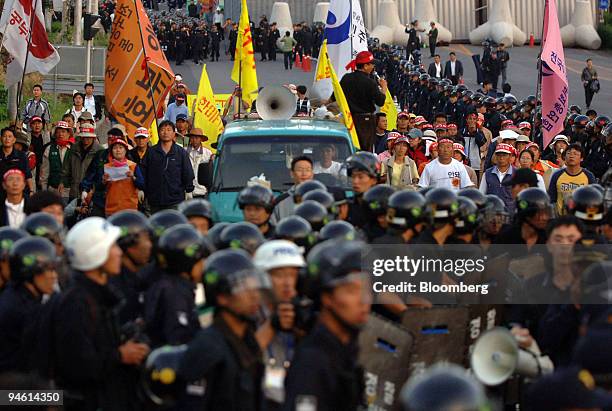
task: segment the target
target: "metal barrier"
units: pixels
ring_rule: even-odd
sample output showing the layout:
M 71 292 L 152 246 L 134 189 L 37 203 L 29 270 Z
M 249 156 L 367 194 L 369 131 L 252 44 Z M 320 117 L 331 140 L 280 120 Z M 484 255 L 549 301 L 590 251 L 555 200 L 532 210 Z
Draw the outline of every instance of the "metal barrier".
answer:
M 51 72 L 44 76 L 43 87 L 47 90 L 52 90 L 54 94 L 71 94 L 74 89 L 82 91 L 86 78 L 86 54 L 87 50 L 85 46 L 69 46 L 63 45 L 56 47 L 60 55 L 60 62 Z M 94 85 L 97 94 L 104 94 L 104 78 L 105 70 L 106 48 L 102 47 L 92 47 L 91 81 Z

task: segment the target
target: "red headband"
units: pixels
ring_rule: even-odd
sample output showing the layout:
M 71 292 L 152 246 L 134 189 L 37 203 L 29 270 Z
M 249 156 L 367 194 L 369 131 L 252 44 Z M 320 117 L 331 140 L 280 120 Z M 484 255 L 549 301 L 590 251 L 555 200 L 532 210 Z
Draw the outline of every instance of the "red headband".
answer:
M 22 171 L 18 169 L 10 169 L 4 173 L 3 177 L 3 181 L 6 182 L 7 179 L 12 175 L 21 175 L 24 179 L 25 177 L 25 173 Z

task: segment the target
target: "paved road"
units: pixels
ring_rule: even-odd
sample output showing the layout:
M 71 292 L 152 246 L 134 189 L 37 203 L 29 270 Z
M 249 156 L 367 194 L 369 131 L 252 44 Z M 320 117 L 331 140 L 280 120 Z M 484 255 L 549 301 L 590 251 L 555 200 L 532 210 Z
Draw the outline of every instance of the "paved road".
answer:
M 577 104 L 585 108 L 584 90 L 580 81 L 580 75 L 587 57 L 593 58 L 595 67 L 598 71 L 601 85 L 601 92 L 595 96 L 592 107 L 602 113 L 612 114 L 612 53 L 605 51 L 592 51 L 577 49 L 566 49 L 565 54 L 570 86 L 570 104 Z M 510 49 L 511 58 L 508 71 L 509 82 L 512 86 L 512 93 L 520 99 L 530 94 L 535 94 L 537 78 L 536 62 L 539 48 L 522 47 Z M 309 87 L 312 83 L 315 68 L 313 63 L 313 71 L 306 73 L 300 69 L 284 70 L 281 54 L 276 62 L 269 61 L 261 62 L 257 61 L 257 72 L 260 86 L 285 84 L 292 83 L 297 85 L 303 84 Z M 221 62 L 207 62 L 207 70 L 215 93 L 230 93 L 235 85 L 230 78 L 232 63 L 227 56 Z M 465 77 L 466 83 L 471 89 L 476 89 L 476 72 L 470 56 L 474 53 L 481 53 L 481 48 L 468 45 L 453 44 L 449 47 L 438 48 L 437 52 L 445 59 L 451 50 L 455 51 L 464 64 Z M 180 66 L 173 65 L 174 72 L 182 74 L 190 89 L 197 90 L 197 84 L 199 80 L 202 66 L 189 61 Z M 425 58 L 425 64 L 429 64 L 432 60 Z

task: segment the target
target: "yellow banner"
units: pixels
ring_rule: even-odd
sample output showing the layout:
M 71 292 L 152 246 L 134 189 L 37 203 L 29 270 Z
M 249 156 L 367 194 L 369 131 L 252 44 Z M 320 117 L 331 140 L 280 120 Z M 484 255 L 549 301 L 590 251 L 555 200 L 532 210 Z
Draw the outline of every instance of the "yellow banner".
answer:
M 206 64 L 204 64 L 202 69 L 201 78 L 199 83 L 198 94 L 193 107 L 194 113 L 194 127 L 201 128 L 208 139 L 203 145 L 212 150 L 215 151 L 211 146 L 213 143 L 217 142 L 218 136 L 223 132 L 224 128 L 219 111 L 216 107 L 213 92 L 206 69 Z
M 396 106 L 390 93 L 387 88 L 385 103 L 381 109 L 381 113 L 382 112 L 386 114 L 387 122 L 387 130 L 392 130 L 396 129 L 398 111 Z
M 242 0 L 241 5 L 241 12 L 239 22 L 238 36 L 236 44 L 235 59 L 231 75 L 231 79 L 236 83 L 240 85 L 242 89 L 242 98 L 250 105 L 257 96 L 258 89 L 258 85 L 252 35 L 250 27 L 250 22 L 248 12 L 247 4 L 246 0 Z

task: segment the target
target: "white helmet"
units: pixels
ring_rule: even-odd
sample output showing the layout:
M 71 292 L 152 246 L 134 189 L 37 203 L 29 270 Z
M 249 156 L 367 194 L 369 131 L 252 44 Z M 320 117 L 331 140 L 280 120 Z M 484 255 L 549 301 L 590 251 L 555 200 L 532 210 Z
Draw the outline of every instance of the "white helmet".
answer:
M 257 268 L 266 271 L 276 268 L 283 267 L 305 267 L 305 261 L 303 255 L 303 250 L 292 242 L 285 240 L 274 240 L 265 243 L 260 246 L 255 253 L 253 261 Z
M 113 225 L 106 220 L 100 217 L 89 217 L 79 222 L 68 232 L 65 242 L 65 246 L 70 263 L 72 268 L 82 271 L 92 270 L 102 266 L 107 259 L 112 246 L 119 237 L 121 232 L 120 228 Z

